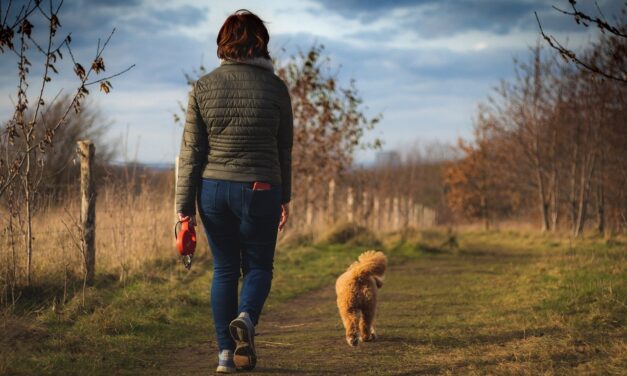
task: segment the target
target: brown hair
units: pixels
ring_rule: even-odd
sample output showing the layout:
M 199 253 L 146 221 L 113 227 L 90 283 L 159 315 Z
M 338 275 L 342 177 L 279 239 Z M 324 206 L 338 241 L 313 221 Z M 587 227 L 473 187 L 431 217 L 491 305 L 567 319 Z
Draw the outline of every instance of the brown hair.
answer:
M 270 58 L 267 47 L 269 40 L 269 34 L 262 20 L 255 14 L 245 9 L 241 9 L 228 17 L 222 26 L 217 37 L 217 54 L 220 59 L 241 60 L 259 57 Z

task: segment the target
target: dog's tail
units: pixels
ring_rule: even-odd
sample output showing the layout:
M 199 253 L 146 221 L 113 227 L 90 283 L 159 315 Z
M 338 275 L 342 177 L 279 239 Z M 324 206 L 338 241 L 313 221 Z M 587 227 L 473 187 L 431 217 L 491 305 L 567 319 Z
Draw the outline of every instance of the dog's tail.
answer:
M 363 253 L 358 257 L 358 261 L 354 263 L 352 267 L 353 275 L 358 278 L 369 276 L 374 277 L 378 287 L 381 287 L 384 273 L 387 266 L 387 258 L 384 253 L 379 251 L 370 250 Z

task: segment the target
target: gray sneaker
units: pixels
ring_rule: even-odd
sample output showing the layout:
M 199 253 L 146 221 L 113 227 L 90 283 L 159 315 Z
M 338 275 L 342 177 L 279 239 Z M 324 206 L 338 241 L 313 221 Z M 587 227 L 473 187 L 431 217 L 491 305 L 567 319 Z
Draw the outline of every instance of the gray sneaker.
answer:
M 218 366 L 215 373 L 236 373 L 236 368 L 233 359 L 233 352 L 230 350 L 223 350 L 219 353 L 218 362 Z
M 233 358 L 234 363 L 237 369 L 248 370 L 254 369 L 256 365 L 256 352 L 254 343 L 255 329 L 253 324 L 247 312 L 242 312 L 238 317 L 231 322 L 229 326 L 230 334 L 236 343 L 236 347 Z

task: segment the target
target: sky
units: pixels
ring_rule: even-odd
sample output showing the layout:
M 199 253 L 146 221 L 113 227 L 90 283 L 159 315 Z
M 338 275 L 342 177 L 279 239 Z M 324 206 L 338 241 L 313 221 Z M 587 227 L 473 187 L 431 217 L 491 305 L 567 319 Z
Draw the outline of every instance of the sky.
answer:
M 114 89 L 107 95 L 93 87 L 90 100 L 111 123 L 107 138 L 120 145 L 119 160 L 125 159 L 148 163 L 172 163 L 178 151 L 182 129 L 173 123 L 173 115 L 186 100 L 188 88 L 183 75 L 202 64 L 211 70 L 219 64 L 216 54 L 216 35 L 226 16 L 241 8 L 249 9 L 266 21 L 271 36 L 270 53 L 281 60 L 288 58 L 300 50 L 306 50 L 315 43 L 323 44 L 342 82 L 355 79 L 367 116 L 383 115 L 382 121 L 366 137 L 366 141 L 378 138 L 384 142 L 383 150 L 402 149 L 433 143 L 455 143 L 459 137 L 472 137 L 472 122 L 478 103 L 484 101 L 501 79 L 511 79 L 514 74 L 512 58 L 526 59 L 531 46 L 540 40 L 534 10 L 538 13 L 545 30 L 577 51 L 595 38 L 595 32 L 577 25 L 572 19 L 556 12 L 551 6 L 568 7 L 567 0 L 361 0 L 269 0 L 259 1 L 217 0 L 65 0 L 60 15 L 61 27 L 60 36 L 72 31 L 74 56 L 86 65 L 96 48 L 99 38 L 105 39 L 112 29 L 117 29 L 104 54 L 107 73 L 115 73 L 135 63 L 133 70 L 111 80 Z M 7 53 L 0 55 L 0 120 L 9 119 L 17 85 L 15 62 Z M 49 98 L 73 88 L 71 75 L 62 73 L 46 93 Z M 606 16 L 617 14 L 622 0 L 601 0 L 597 2 Z M 359 151 L 356 156 L 357 161 L 367 163 L 375 158 L 374 151 Z M 593 1 L 580 1 L 582 8 L 595 13 L 590 7 Z M 27 0 L 14 0 L 13 6 L 23 4 Z M 36 31 L 42 32 L 41 25 L 34 21 Z M 40 69 L 33 66 L 33 76 Z

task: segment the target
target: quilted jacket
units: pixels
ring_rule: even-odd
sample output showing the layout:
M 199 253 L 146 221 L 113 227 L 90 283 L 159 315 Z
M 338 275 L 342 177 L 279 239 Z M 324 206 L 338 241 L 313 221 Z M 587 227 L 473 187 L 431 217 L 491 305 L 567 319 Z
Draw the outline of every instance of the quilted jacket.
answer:
M 188 215 L 195 213 L 196 192 L 202 177 L 241 182 L 259 181 L 282 186 L 282 203 L 289 202 L 291 197 L 291 156 L 293 133 L 293 123 L 291 102 L 287 87 L 279 77 L 275 75 L 270 60 L 255 59 L 247 62 L 224 61 L 218 68 L 196 81 L 190 94 L 180 152 L 176 193 L 176 211 Z

